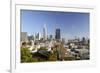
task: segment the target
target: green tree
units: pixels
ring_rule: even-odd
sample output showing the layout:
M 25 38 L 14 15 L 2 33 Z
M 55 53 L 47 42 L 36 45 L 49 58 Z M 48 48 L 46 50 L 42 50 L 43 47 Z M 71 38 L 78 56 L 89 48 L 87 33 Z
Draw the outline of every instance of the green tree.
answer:
M 49 55 L 48 60 L 51 61 L 57 61 L 57 56 L 53 53 L 50 52 Z
M 29 50 L 27 49 L 29 48 L 21 48 L 21 60 L 22 64 L 24 62 L 29 62 L 38 61 L 35 59 L 33 59 L 31 54 Z

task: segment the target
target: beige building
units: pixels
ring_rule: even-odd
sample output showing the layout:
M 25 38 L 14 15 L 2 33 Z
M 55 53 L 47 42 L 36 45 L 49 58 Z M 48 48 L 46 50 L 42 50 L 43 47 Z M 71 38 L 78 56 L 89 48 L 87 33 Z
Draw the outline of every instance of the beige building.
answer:
M 28 41 L 28 37 L 27 32 L 21 32 L 21 42 L 27 42 Z

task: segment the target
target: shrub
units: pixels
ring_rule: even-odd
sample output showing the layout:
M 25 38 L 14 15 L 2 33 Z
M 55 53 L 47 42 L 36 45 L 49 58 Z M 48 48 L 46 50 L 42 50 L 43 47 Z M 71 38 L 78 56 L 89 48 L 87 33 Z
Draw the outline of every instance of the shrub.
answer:
M 65 57 L 64 60 L 67 61 L 76 60 L 76 58 L 74 57 Z
M 29 48 L 21 48 L 21 62 L 32 62 L 33 61 L 32 56 L 29 50 L 27 49 Z

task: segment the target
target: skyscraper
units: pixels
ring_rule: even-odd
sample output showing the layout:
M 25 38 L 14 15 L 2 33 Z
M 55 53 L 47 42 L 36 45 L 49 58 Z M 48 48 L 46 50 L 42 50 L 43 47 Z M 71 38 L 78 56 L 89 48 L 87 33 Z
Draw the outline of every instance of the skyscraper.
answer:
M 55 39 L 60 40 L 61 36 L 60 32 L 60 28 L 57 28 L 55 32 Z
M 43 31 L 43 39 L 46 40 L 47 40 L 47 29 L 46 24 L 44 24 Z
M 39 32 L 35 34 L 35 40 L 40 40 L 41 36 L 41 34 Z

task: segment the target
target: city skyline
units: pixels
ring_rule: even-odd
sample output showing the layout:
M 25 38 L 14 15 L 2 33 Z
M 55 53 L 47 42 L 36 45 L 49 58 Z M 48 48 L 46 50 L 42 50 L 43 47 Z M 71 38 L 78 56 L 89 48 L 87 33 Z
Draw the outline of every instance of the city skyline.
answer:
M 61 36 L 67 39 L 72 38 L 76 37 L 74 36 L 83 37 L 89 37 L 87 38 L 91 37 L 89 35 L 89 13 L 85 13 L 73 12 L 63 12 L 49 11 L 29 10 L 21 10 L 21 31 L 23 32 L 27 32 L 28 34 L 32 34 L 39 33 L 43 34 L 44 23 L 45 25 L 46 23 L 47 29 L 47 35 L 54 35 L 55 37 L 55 30 L 58 28 L 60 28 L 61 32 Z

